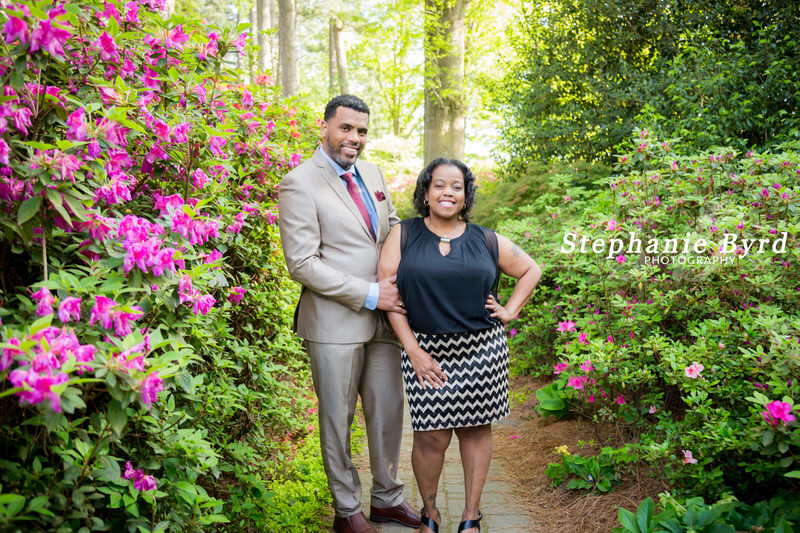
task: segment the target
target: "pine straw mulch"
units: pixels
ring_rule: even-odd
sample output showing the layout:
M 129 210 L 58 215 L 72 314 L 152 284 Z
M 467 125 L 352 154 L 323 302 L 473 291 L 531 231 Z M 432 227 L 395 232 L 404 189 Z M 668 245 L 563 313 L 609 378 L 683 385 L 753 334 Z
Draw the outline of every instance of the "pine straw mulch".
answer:
M 508 420 L 494 425 L 493 460 L 500 460 L 516 491 L 522 507 L 528 509 L 535 523 L 537 533 L 608 533 L 618 525 L 617 516 L 619 506 L 634 510 L 642 500 L 649 496 L 658 501 L 657 494 L 667 489 L 663 482 L 650 476 L 648 467 L 643 464 L 634 465 L 634 471 L 623 476 L 622 482 L 616 485 L 613 491 L 605 494 L 597 494 L 565 489 L 566 482 L 554 489 L 551 481 L 545 474 L 546 465 L 560 460 L 553 449 L 565 444 L 571 453 L 579 453 L 584 456 L 595 455 L 603 445 L 622 445 L 621 440 L 610 437 L 613 430 L 610 426 L 598 427 L 590 422 L 574 420 L 560 420 L 552 417 L 542 418 L 533 410 L 537 402 L 534 391 L 545 384 L 526 377 L 518 377 L 511 380 L 512 397 L 516 396 L 513 392 L 529 392 L 527 399 L 521 405 L 513 406 Z M 595 440 L 595 445 L 578 446 L 579 441 L 586 443 Z

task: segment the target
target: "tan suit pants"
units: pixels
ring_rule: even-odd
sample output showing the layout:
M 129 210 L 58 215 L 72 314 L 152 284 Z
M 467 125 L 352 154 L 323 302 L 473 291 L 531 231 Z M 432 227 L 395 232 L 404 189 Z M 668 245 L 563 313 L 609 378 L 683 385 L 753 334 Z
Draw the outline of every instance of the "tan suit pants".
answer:
M 396 480 L 402 432 L 403 405 L 404 399 L 399 345 L 376 338 L 366 343 L 350 344 L 305 343 L 310 357 L 313 382 L 319 402 L 319 422 L 322 456 L 336 515 L 344 518 L 361 511 L 361 486 L 359 476 L 351 458 L 350 429 L 353 422 L 357 399 L 360 394 L 366 424 L 372 479 L 371 504 L 382 509 L 402 504 L 403 484 Z

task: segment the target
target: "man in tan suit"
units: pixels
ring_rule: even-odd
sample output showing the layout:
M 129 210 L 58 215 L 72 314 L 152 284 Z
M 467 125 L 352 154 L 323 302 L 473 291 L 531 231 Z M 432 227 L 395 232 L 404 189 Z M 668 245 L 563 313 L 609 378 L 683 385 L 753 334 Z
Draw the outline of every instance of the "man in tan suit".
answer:
M 420 517 L 402 498 L 403 485 L 396 480 L 402 427 L 403 398 L 399 345 L 383 311 L 404 312 L 393 278 L 377 283 L 377 270 L 380 248 L 392 225 L 398 222 L 383 175 L 376 165 L 361 161 L 356 162 L 366 142 L 370 110 L 362 100 L 350 95 L 340 95 L 327 104 L 321 130 L 323 143 L 309 159 L 285 176 L 280 185 L 280 233 L 289 274 L 303 286 L 295 317 L 295 330 L 304 340 L 310 357 L 313 381 L 318 400 L 322 456 L 336 514 L 333 527 L 337 533 L 369 533 L 375 531 L 362 512 L 360 503 L 361 489 L 358 473 L 351 459 L 350 429 L 360 394 L 366 423 L 372 478 L 370 520 L 377 522 L 396 522 L 409 527 L 420 527 Z

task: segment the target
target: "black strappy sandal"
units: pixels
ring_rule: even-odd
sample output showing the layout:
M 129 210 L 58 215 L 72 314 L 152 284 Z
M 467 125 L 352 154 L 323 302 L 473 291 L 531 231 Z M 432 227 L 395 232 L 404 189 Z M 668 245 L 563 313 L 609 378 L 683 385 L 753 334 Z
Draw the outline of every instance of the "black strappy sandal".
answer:
M 480 532 L 480 522 L 483 517 L 481 512 L 479 510 L 479 515 L 477 519 L 472 519 L 461 522 L 458 527 L 458 532 L 477 527 Z
M 424 514 L 424 508 L 420 510 L 421 520 L 421 525 L 425 526 L 432 530 L 435 533 L 439 533 L 439 524 L 429 517 Z

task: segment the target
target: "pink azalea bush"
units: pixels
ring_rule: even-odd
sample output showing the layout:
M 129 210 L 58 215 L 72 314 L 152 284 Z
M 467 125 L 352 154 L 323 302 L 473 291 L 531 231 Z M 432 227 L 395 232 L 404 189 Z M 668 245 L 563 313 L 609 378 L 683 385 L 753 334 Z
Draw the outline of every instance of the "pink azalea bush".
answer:
M 671 138 L 666 144 L 648 130 L 636 131 L 631 149 L 608 174 L 601 189 L 590 188 L 574 174 L 546 175 L 551 191 L 520 215 L 503 222 L 498 230 L 522 245 L 544 268 L 542 281 L 515 325 L 519 333 L 509 341 L 521 370 L 551 377 L 553 382 L 537 392 L 540 412 L 564 416 L 568 414 L 618 426 L 614 435 L 631 434 L 635 458 L 647 462 L 675 491 L 708 497 L 796 492 L 796 478 L 800 477 L 800 434 L 795 406 L 800 396 L 800 368 L 796 363 L 800 350 L 800 230 L 796 215 L 800 207 L 800 153 L 795 142 L 745 154 L 722 147 L 699 153 Z M 674 251 L 647 252 L 649 240 L 675 239 Z M 558 206 L 558 218 L 551 217 L 552 200 L 569 193 L 574 200 Z
M 78 3 L 10 2 L 0 17 L 7 53 L 0 61 L 4 82 L 0 114 L 0 220 L 3 224 L 0 260 L 0 398 L 7 464 L 0 473 L 0 493 L 24 503 L 5 523 L 12 528 L 35 519 L 43 530 L 71 531 L 87 527 L 109 530 L 163 528 L 193 531 L 238 516 L 256 530 L 265 530 L 270 507 L 266 500 L 239 506 L 237 498 L 251 499 L 252 487 L 268 484 L 274 458 L 283 453 L 267 435 L 307 426 L 292 409 L 308 403 L 297 394 L 307 370 L 293 361 L 301 349 L 289 333 L 283 294 L 291 287 L 282 268 L 277 229 L 276 184 L 312 147 L 313 116 L 280 100 L 279 89 L 264 82 L 244 86 L 226 67 L 226 53 L 247 53 L 247 33 L 211 28 L 187 17 L 161 20 L 162 0 L 94 0 Z M 222 471 L 235 473 L 237 482 L 224 481 L 232 500 L 218 501 L 203 488 L 215 485 Z M 188 486 L 194 493 L 190 504 L 185 495 Z

